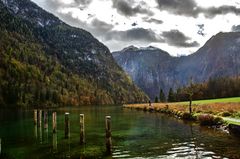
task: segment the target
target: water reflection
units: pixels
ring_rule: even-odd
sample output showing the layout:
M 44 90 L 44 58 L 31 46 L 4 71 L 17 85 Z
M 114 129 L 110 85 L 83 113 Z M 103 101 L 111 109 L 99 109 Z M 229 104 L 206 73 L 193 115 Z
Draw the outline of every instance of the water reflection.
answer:
M 37 125 L 34 125 L 34 135 L 36 142 L 38 139 L 38 130 Z
M 66 158 L 70 158 L 71 156 L 71 148 L 70 137 L 66 140 L 68 140 L 67 145 L 67 149 Z
M 53 153 L 57 153 L 57 147 L 58 149 L 57 145 L 58 145 L 57 133 L 53 133 L 53 140 L 52 144 L 53 148 Z
M 49 128 L 45 129 L 44 130 L 44 138 L 43 138 L 45 143 L 48 143 L 48 131 L 49 133 L 48 129 Z
M 119 108 L 109 107 L 94 108 L 90 107 L 83 107 L 76 111 L 71 111 L 71 136 L 68 140 L 64 138 L 64 116 L 65 110 L 61 111 L 57 111 L 58 115 L 58 129 L 57 133 L 52 133 L 52 121 L 48 120 L 43 115 L 43 122 L 41 128 L 37 125 L 33 126 L 33 113 L 29 111 L 29 114 L 21 115 L 19 113 L 10 117 L 5 115 L 4 119 L 5 121 L 1 121 L 0 137 L 4 139 L 4 149 L 2 153 L 7 152 L 13 158 L 17 158 L 21 159 L 28 158 L 86 158 L 105 158 L 105 129 L 104 116 L 110 114 L 112 117 L 112 127 L 113 149 L 112 158 L 163 158 L 170 159 L 177 158 L 181 159 L 216 158 L 224 158 L 225 156 L 229 158 L 240 158 L 239 148 L 240 144 L 239 139 L 233 138 L 226 134 L 215 132 L 211 129 L 201 127 L 187 123 L 184 123 L 180 120 L 159 114 L 138 112 L 133 110 L 120 110 Z M 86 145 L 81 146 L 79 142 L 80 133 L 79 124 L 79 113 L 84 113 L 86 117 Z M 46 121 L 49 128 L 45 128 Z M 8 114 L 0 112 L 0 114 Z M 19 117 L 16 120 L 15 116 Z
M 39 139 L 39 143 L 42 144 L 43 142 L 43 138 L 42 127 L 39 127 L 38 132 Z
M 48 129 L 48 111 L 44 111 L 44 129 Z

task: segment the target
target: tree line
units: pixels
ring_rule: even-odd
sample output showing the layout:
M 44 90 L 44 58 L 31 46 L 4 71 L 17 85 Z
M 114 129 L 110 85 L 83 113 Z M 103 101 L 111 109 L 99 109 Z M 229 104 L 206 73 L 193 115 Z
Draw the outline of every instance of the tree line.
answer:
M 170 88 L 166 97 L 163 90 L 161 88 L 159 95 L 155 97 L 155 102 L 176 102 L 187 101 L 191 100 L 188 98 L 192 98 L 192 100 L 197 100 L 212 99 L 219 98 L 236 97 L 240 96 L 240 77 L 221 77 L 217 78 L 210 78 L 207 82 L 199 83 L 191 83 L 190 81 L 189 85 L 183 87 L 177 88 L 179 89 L 173 90 L 174 89 Z

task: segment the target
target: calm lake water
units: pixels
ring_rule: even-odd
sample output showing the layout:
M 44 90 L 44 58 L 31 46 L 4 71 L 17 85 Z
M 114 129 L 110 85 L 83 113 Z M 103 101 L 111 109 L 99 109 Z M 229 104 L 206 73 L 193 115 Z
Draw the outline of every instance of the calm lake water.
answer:
M 0 137 L 2 141 L 1 146 L 1 158 L 21 159 L 74 158 L 153 158 L 151 159 L 160 158 L 173 159 L 177 158 L 181 159 L 202 158 L 240 158 L 240 139 L 231 136 L 225 133 L 205 127 L 201 127 L 175 119 L 159 113 L 150 113 L 128 109 L 124 109 L 119 106 L 90 106 L 92 107 L 70 108 L 65 108 L 54 110 L 49 110 L 49 119 L 48 121 L 49 127 L 46 131 L 43 127 L 39 128 L 33 124 L 33 110 L 20 110 L 16 111 L 10 110 L 0 110 Z M 112 156 L 105 155 L 105 116 L 109 114 L 112 118 L 112 128 L 113 152 Z M 79 146 L 79 113 L 85 114 L 86 146 Z M 70 139 L 64 139 L 64 112 L 70 112 Z M 57 134 L 52 135 L 52 111 L 57 111 Z

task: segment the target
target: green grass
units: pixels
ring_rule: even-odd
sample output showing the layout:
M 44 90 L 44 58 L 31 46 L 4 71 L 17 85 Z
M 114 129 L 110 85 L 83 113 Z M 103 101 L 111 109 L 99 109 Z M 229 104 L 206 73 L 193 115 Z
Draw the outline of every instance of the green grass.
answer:
M 219 103 L 240 103 L 240 97 L 232 97 L 230 98 L 223 98 L 215 99 L 201 100 L 193 101 L 192 105 L 193 104 L 204 104 Z M 175 104 L 182 104 L 186 105 L 184 104 L 189 104 L 189 101 L 185 101 L 187 102 L 178 102 Z

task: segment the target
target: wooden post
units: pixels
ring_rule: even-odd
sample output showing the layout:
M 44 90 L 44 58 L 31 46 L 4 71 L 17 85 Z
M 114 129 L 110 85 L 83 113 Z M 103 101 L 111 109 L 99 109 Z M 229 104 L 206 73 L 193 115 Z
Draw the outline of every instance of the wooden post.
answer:
M 52 115 L 52 123 L 53 133 L 56 133 L 57 129 L 57 116 L 56 112 L 53 112 Z
M 41 127 L 42 121 L 42 110 L 39 110 L 38 115 L 38 127 Z
M 34 125 L 37 125 L 37 110 L 35 108 L 34 113 Z
M 85 131 L 84 118 L 84 114 L 80 114 L 80 143 L 81 145 L 85 144 Z
M 48 129 L 48 112 L 46 111 L 44 111 L 44 129 Z
M 106 132 L 106 152 L 109 154 L 113 153 L 112 152 L 112 147 L 111 132 L 111 116 L 106 116 L 105 118 Z
M 70 135 L 70 126 L 69 117 L 69 113 L 65 113 L 65 138 L 68 139 Z

